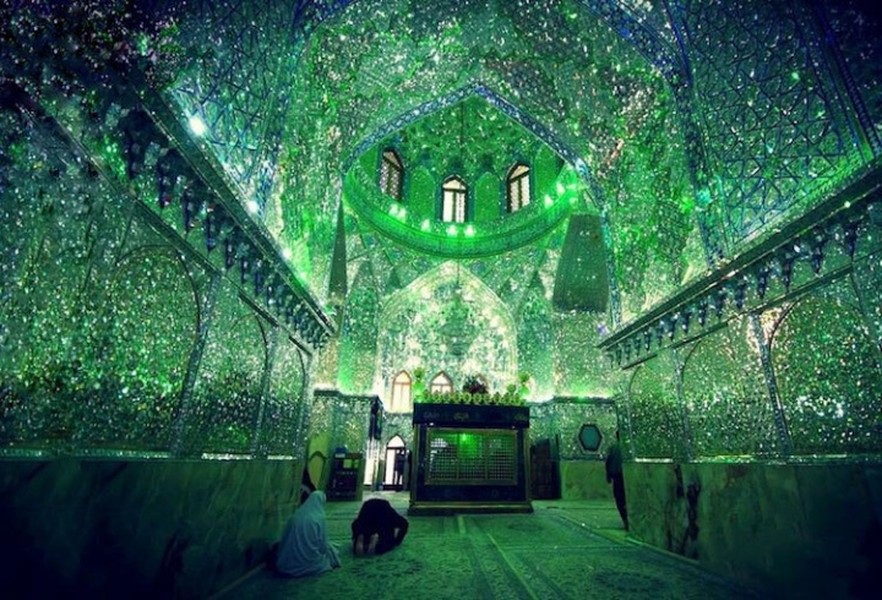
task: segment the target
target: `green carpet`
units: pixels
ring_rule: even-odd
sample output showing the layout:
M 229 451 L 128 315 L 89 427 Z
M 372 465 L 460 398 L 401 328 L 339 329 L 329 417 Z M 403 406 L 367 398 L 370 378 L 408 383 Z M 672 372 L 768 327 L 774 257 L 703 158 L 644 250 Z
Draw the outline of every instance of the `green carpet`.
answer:
M 352 556 L 348 529 L 359 508 L 359 502 L 328 503 L 328 520 L 332 541 L 340 546 L 343 567 L 318 577 L 302 579 L 278 578 L 264 570 L 225 593 L 222 597 L 267 600 L 278 598 L 343 598 L 350 600 L 365 598 L 500 598 L 582 599 L 639 598 L 700 598 L 704 600 L 756 597 L 749 592 L 688 562 L 627 541 L 614 507 L 600 502 L 534 502 L 534 514 L 467 515 L 440 517 L 409 517 L 410 531 L 402 546 L 384 556 L 364 558 Z M 406 494 L 374 494 L 388 499 L 404 514 L 408 503 Z

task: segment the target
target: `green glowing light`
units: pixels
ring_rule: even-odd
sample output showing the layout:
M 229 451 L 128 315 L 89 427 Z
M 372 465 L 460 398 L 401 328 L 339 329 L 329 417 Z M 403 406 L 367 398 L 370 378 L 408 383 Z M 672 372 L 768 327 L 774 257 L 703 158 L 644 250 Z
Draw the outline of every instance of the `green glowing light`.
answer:
M 676 89 L 614 30 L 595 15 L 580 20 L 585 2 L 513 2 L 510 10 L 476 2 L 422 3 L 400 0 L 384 4 L 382 35 L 372 21 L 375 10 L 358 6 L 310 31 L 309 44 L 292 35 L 286 11 L 218 11 L 219 17 L 183 10 L 153 33 L 134 36 L 136 51 L 151 62 L 150 85 L 166 91 L 182 128 L 242 191 L 241 206 L 272 234 L 286 269 L 341 323 L 330 352 L 317 355 L 317 381 L 353 393 L 390 391 L 379 383 L 378 368 L 450 370 L 457 390 L 465 373 L 481 371 L 503 391 L 517 369 L 534 373 L 531 397 L 613 397 L 621 387 L 616 372 L 608 373 L 595 346 L 609 316 L 630 322 L 702 274 L 717 243 L 736 259 L 747 242 L 806 212 L 858 172 L 868 157 L 853 147 L 824 90 L 838 83 L 824 68 L 801 79 L 806 41 L 789 23 L 767 23 L 774 44 L 716 45 L 700 54 L 703 68 L 695 72 L 695 131 L 683 133 Z M 245 451 L 271 431 L 270 414 L 293 424 L 307 395 L 301 351 L 276 335 L 273 368 L 264 378 L 266 322 L 276 311 L 245 319 L 253 304 L 244 261 L 222 276 L 206 340 L 194 328 L 194 297 L 185 273 L 164 253 L 138 253 L 134 262 L 112 238 L 97 240 L 120 273 L 99 296 L 101 310 L 77 306 L 92 267 L 81 260 L 95 237 L 118 228 L 117 210 L 106 210 L 93 228 L 88 206 L 117 206 L 116 191 L 134 188 L 145 204 L 157 208 L 156 147 L 143 158 L 111 123 L 138 107 L 133 98 L 113 98 L 89 76 L 69 88 L 64 82 L 69 45 L 48 31 L 39 44 L 57 42 L 45 70 L 27 68 L 30 33 L 24 31 L 8 62 L 34 98 L 124 186 L 95 181 L 76 156 L 38 135 L 12 111 L 0 109 L 3 235 L 20 236 L 4 255 L 0 337 L 3 341 L 0 446 L 64 442 L 143 444 L 165 450 L 185 383 L 194 389 L 188 432 L 213 431 L 202 442 L 215 458 Z M 675 456 L 682 399 L 695 456 L 775 455 L 778 433 L 763 394 L 772 373 L 791 445 L 800 453 L 879 452 L 880 383 L 876 337 L 880 324 L 878 237 L 874 229 L 861 239 L 853 280 L 822 280 L 791 307 L 776 300 L 746 320 L 736 315 L 693 347 L 677 378 L 677 353 L 660 351 L 628 375 L 629 424 L 642 456 Z M 567 241 L 567 215 L 594 202 L 610 216 L 599 230 L 606 245 L 584 259 L 609 264 L 619 289 L 615 312 L 570 314 L 555 310 L 556 295 L 572 283 L 567 265 L 582 260 Z M 310 431 L 332 431 L 347 448 L 363 448 L 364 411 L 315 402 L 307 408 Z M 567 147 L 566 158 L 548 148 L 498 103 L 454 95 L 464 82 L 484 79 L 489 64 L 496 90 Z M 454 172 L 467 183 L 469 223 L 442 222 L 436 215 L 443 181 Z M 455 337 L 443 338 L 454 280 L 468 298 L 468 355 L 454 355 Z M 506 212 L 507 175 L 520 160 L 530 166 L 528 210 Z M 575 456 L 586 404 L 573 413 L 547 412 Z M 377 185 L 385 147 L 395 147 L 403 169 L 395 185 Z M 73 67 L 101 58 L 106 33 L 94 48 L 77 42 Z M 857 89 L 872 109 L 880 104 L 878 88 L 855 68 Z M 492 448 L 484 436 L 445 437 L 466 453 Z M 701 26 L 726 0 L 713 0 L 689 10 L 689 21 Z M 654 29 L 653 1 L 631 0 L 622 3 Z M 720 28 L 749 28 L 750 3 L 742 3 Z M 180 229 L 180 191 L 174 169 L 168 190 L 178 202 L 163 215 Z M 791 245 L 801 256 L 794 285 L 810 280 L 807 247 Z M 766 332 L 770 363 L 762 362 L 754 315 Z M 189 366 L 194 332 L 205 345 L 204 359 Z M 338 240 L 367 266 L 347 270 Z M 182 241 L 203 252 L 205 239 L 198 230 Z M 409 124 L 394 132 L 376 129 L 403 116 Z M 279 430 L 287 453 L 299 433 Z M 735 61 L 745 77 L 720 77 Z M 198 281 L 205 279 L 198 262 L 186 267 Z M 223 246 L 210 255 L 215 268 L 223 261 Z M 758 300 L 752 271 L 747 302 Z M 837 243 L 828 244 L 834 261 L 843 258 Z M 773 273 L 770 294 L 783 293 Z M 178 60 L 188 52 L 211 60 Z M 596 293 L 589 282 L 572 293 Z M 345 218 L 335 220 L 342 193 Z M 341 190 L 335 177 L 348 164 Z M 141 161 L 150 166 L 132 180 Z M 296 83 L 297 102 L 286 101 Z M 414 381 L 414 398 L 426 386 Z M 616 425 L 611 412 L 604 433 Z
M 478 456 L 481 443 L 481 437 L 475 434 L 463 433 L 459 433 L 456 444 L 458 452 L 460 456 Z

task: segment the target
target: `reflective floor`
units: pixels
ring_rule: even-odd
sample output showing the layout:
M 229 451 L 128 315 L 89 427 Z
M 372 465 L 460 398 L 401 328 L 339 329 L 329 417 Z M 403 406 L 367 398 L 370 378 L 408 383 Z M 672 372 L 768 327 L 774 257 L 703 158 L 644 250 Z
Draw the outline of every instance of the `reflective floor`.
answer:
M 760 595 L 701 569 L 691 562 L 629 541 L 612 503 L 592 501 L 534 501 L 534 514 L 464 515 L 441 517 L 409 517 L 410 531 L 402 546 L 384 556 L 364 558 L 352 556 L 349 529 L 361 503 L 354 502 L 329 502 L 327 514 L 332 541 L 340 547 L 343 567 L 315 578 L 283 579 L 261 570 L 224 592 L 220 597 L 269 600 L 276 598 L 452 598 L 546 598 L 550 599 L 631 598 L 700 598 L 704 600 L 735 598 L 754 598 Z M 406 513 L 408 494 L 383 492 L 367 495 L 387 498 L 402 514 Z

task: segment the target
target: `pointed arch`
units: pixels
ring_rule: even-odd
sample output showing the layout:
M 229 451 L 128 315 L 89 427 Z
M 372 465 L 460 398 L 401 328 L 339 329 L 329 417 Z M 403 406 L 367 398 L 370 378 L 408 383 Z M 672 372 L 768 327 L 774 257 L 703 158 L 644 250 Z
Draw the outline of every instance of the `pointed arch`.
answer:
M 396 433 L 390 437 L 386 444 L 386 448 L 392 448 L 397 449 L 399 448 L 404 449 L 408 446 L 405 441 L 400 434 Z
M 517 330 L 511 308 L 483 281 L 468 269 L 457 268 L 457 261 L 448 261 L 428 271 L 415 279 L 405 287 L 384 298 L 380 314 L 381 325 L 377 340 L 379 351 L 378 388 L 386 387 L 399 369 L 421 366 L 429 373 L 436 373 L 442 369 L 456 382 L 461 382 L 467 374 L 480 370 L 490 379 L 491 389 L 502 389 L 518 375 Z M 460 359 L 447 358 L 441 354 L 441 344 L 445 340 L 437 338 L 435 326 L 440 317 L 434 312 L 426 311 L 427 305 L 436 303 L 442 309 L 453 288 L 460 287 L 463 296 L 474 309 L 472 314 L 478 335 L 477 342 L 493 340 L 495 350 L 492 356 L 468 354 Z M 407 323 L 405 330 L 395 326 L 400 323 Z
M 397 373 L 392 381 L 389 406 L 389 412 L 397 413 L 408 412 L 412 412 L 413 408 L 412 390 L 413 382 L 412 378 L 406 370 L 402 370 Z
M 433 377 L 430 383 L 430 393 L 449 393 L 454 391 L 453 379 L 443 370 L 441 370 Z
M 442 185 L 441 212 L 441 220 L 445 222 L 460 223 L 464 223 L 467 219 L 469 212 L 469 199 L 468 188 L 464 180 L 457 175 L 453 175 L 444 180 Z
M 509 169 L 506 179 L 506 209 L 508 213 L 513 213 L 528 205 L 531 200 L 531 169 L 525 162 L 517 162 Z

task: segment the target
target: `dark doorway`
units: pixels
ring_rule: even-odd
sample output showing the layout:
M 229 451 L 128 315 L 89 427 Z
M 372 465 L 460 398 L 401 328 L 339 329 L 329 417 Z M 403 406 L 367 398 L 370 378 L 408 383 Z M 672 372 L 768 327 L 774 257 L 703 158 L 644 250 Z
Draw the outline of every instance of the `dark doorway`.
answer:
M 396 434 L 387 444 L 385 452 L 385 461 L 383 483 L 383 490 L 401 491 L 404 487 L 404 471 L 406 468 L 406 457 L 407 449 L 404 440 Z
M 559 454 L 558 444 L 556 438 L 542 438 L 531 445 L 531 491 L 533 499 L 560 499 Z

